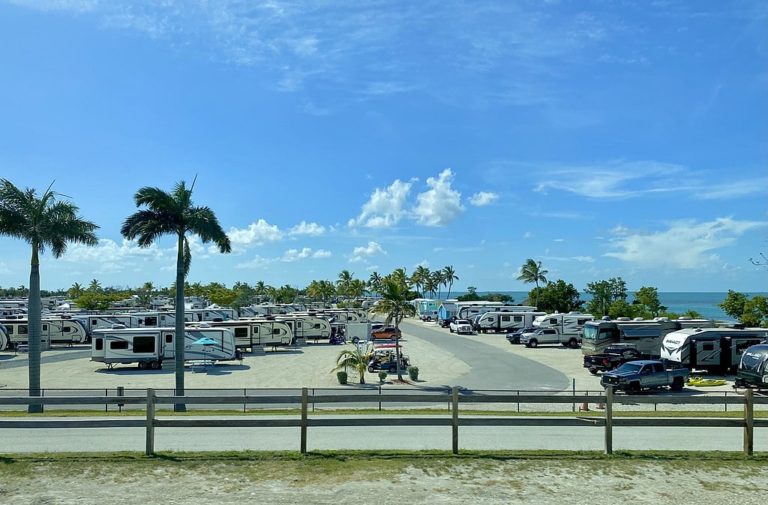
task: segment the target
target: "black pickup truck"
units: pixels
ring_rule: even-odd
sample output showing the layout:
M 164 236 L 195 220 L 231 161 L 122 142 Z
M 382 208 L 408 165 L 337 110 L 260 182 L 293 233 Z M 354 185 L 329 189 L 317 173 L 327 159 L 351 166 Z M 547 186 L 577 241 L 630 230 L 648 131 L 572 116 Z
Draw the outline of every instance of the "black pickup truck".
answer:
M 615 344 L 609 346 L 601 353 L 584 356 L 582 365 L 586 368 L 594 375 L 601 371 L 607 371 L 612 370 L 624 363 L 630 361 L 640 359 L 641 354 L 634 346 L 626 344 Z

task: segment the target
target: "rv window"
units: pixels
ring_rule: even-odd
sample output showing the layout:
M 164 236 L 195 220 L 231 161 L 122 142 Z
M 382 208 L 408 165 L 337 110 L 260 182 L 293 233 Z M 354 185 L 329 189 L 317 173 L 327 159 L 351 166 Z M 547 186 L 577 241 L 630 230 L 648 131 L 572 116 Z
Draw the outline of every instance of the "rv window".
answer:
M 556 325 L 558 322 L 556 318 L 552 318 L 549 320 L 550 324 Z
M 71 331 L 71 327 L 67 326 L 63 326 L 62 328 L 62 332 L 65 333 L 69 332 Z
M 278 328 L 274 328 L 272 332 L 274 336 L 275 335 L 279 335 L 280 334 L 280 330 Z
M 514 316 L 514 321 L 517 322 L 521 322 L 523 321 L 523 317 L 521 316 Z
M 240 327 L 236 327 L 234 333 L 235 338 L 247 338 L 248 334 L 248 329 L 246 328 Z
M 504 316 L 501 316 L 501 321 L 505 322 L 509 322 L 510 320 L 510 316 L 506 315 L 502 315 Z
M 98 320 L 96 319 L 92 319 L 91 321 L 91 325 L 94 326 L 98 324 Z
M 165 337 L 165 342 L 168 343 L 173 343 L 173 334 L 166 334 Z
M 42 331 L 48 331 L 48 326 L 47 324 L 43 324 L 42 327 Z
M 8 326 L 7 327 L 7 333 L 10 335 L 14 334 L 14 326 L 10 325 Z
M 102 338 L 99 338 L 95 339 L 95 350 L 103 350 L 103 340 Z
M 320 329 L 321 327 L 322 326 L 318 323 L 316 323 L 315 325 L 314 323 L 313 329 Z
M 157 326 L 157 317 L 146 317 L 144 320 L 145 327 L 146 326 Z
M 710 351 L 714 350 L 714 344 L 712 343 L 705 343 L 703 346 L 703 350 L 706 351 Z
M 18 334 L 22 335 L 28 333 L 28 327 L 25 325 L 19 325 L 18 328 Z
M 111 341 L 110 344 L 110 350 L 113 350 L 128 349 L 128 342 L 126 341 Z
M 577 321 L 577 325 L 582 326 L 588 321 L 590 320 L 588 319 L 580 319 L 578 320 Z
M 134 337 L 133 342 L 133 353 L 154 353 L 155 347 L 155 336 L 142 336 L 140 337 Z

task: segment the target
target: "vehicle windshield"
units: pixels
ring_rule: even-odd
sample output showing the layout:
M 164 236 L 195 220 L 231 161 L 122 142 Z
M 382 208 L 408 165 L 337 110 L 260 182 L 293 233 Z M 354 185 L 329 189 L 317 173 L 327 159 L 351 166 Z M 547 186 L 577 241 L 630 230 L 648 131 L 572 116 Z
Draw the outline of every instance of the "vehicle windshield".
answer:
M 455 323 L 458 324 L 470 324 L 468 320 L 459 320 Z
M 617 372 L 626 373 L 635 373 L 639 372 L 642 367 L 642 365 L 634 363 L 626 363 L 616 368 Z
M 583 339 L 588 340 L 596 340 L 597 338 L 598 333 L 599 329 L 597 326 L 584 326 L 583 331 Z

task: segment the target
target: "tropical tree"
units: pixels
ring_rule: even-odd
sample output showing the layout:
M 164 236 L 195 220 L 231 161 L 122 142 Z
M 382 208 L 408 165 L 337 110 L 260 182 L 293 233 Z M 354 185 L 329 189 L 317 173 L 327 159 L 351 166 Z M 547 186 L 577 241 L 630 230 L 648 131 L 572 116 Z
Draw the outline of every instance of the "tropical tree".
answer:
M 534 288 L 529 294 L 528 298 L 538 299 L 537 308 L 547 312 L 568 312 L 580 309 L 584 302 L 580 300 L 580 293 L 571 283 L 567 283 L 563 280 L 559 279 L 554 282 L 548 282 L 545 286 L 538 288 Z
M 377 293 L 381 290 L 382 277 L 378 272 L 374 271 L 371 274 L 367 283 L 369 292 Z
M 82 295 L 84 291 L 83 287 L 79 283 L 75 282 L 69 289 L 67 292 L 67 296 L 72 299 L 76 299 Z
M 169 193 L 155 187 L 144 187 L 138 190 L 134 196 L 136 207 L 146 207 L 129 216 L 122 225 L 121 232 L 124 237 L 130 240 L 138 238 L 138 246 L 143 247 L 150 247 L 160 236 L 168 234 L 175 235 L 177 242 L 177 257 L 175 291 L 175 338 L 176 396 L 184 396 L 184 293 L 185 279 L 191 266 L 191 254 L 187 233 L 198 235 L 203 243 L 213 242 L 223 254 L 231 251 L 230 241 L 220 225 L 213 211 L 207 207 L 194 206 L 191 198 L 194 184 L 188 189 L 183 180 L 175 185 L 173 191 Z M 175 411 L 186 411 L 185 404 L 175 404 Z
M 424 296 L 426 293 L 426 284 L 430 281 L 431 275 L 429 268 L 423 265 L 418 265 L 411 276 L 411 282 L 419 293 L 419 296 Z
M 343 369 L 345 372 L 350 368 L 358 372 L 360 384 L 365 384 L 365 373 L 372 353 L 365 352 L 362 346 L 355 345 L 354 349 L 345 349 L 340 352 L 337 357 L 337 363 L 331 372 Z
M 437 293 L 437 298 L 440 299 L 441 290 L 441 286 L 446 284 L 444 277 L 444 273 L 441 269 L 431 273 L 431 278 L 434 289 Z M 433 295 L 434 297 L 434 290 Z
M 611 305 L 616 301 L 626 302 L 628 294 L 625 281 L 620 277 L 608 279 L 586 284 L 585 292 L 592 295 L 592 299 L 587 306 L 587 310 L 592 314 L 601 316 L 608 315 L 611 311 Z M 619 304 L 622 308 L 625 306 Z
M 351 289 L 351 284 L 354 278 L 354 273 L 352 273 L 347 270 L 343 270 L 343 271 L 339 273 L 337 283 L 337 293 L 341 296 L 345 296 L 349 297 Z
M 68 243 L 78 243 L 88 245 L 97 245 L 97 238 L 95 232 L 97 225 L 78 216 L 78 208 L 73 203 L 56 199 L 60 195 L 52 191 L 52 183 L 42 195 L 38 196 L 34 189 L 28 188 L 22 190 L 3 178 L 0 182 L 0 234 L 24 240 L 31 245 L 31 257 L 30 284 L 28 298 L 29 362 L 29 396 L 40 396 L 41 323 L 42 315 L 40 283 L 39 255 L 49 248 L 54 258 L 60 258 L 66 251 Z M 42 412 L 42 405 L 29 405 L 28 412 Z
M 648 286 L 643 286 L 635 293 L 633 304 L 640 304 L 650 313 L 652 317 L 657 317 L 661 312 L 666 310 L 667 307 L 661 305 L 657 288 Z
M 536 295 L 535 304 L 538 308 L 539 282 L 547 283 L 546 275 L 548 274 L 548 271 L 542 268 L 542 263 L 534 261 L 534 260 L 530 258 L 521 266 L 520 273 L 517 279 L 526 283 L 534 283 L 536 288 Z
M 90 292 L 95 293 L 99 293 L 103 291 L 102 287 L 100 283 L 96 278 L 92 279 L 87 289 Z
M 443 268 L 443 278 L 444 282 L 447 286 L 448 289 L 447 298 L 450 299 L 450 295 L 453 283 L 458 280 L 460 280 L 455 271 L 453 267 L 449 265 Z
M 382 285 L 381 299 L 372 309 L 374 313 L 382 314 L 386 316 L 386 324 L 393 324 L 397 330 L 395 338 L 396 360 L 396 368 L 398 379 L 402 381 L 402 372 L 400 368 L 401 361 L 399 324 L 405 316 L 414 316 L 416 312 L 415 308 L 410 302 L 407 297 L 408 293 L 408 286 L 403 276 L 396 275 L 393 271 L 393 274 L 384 278 Z

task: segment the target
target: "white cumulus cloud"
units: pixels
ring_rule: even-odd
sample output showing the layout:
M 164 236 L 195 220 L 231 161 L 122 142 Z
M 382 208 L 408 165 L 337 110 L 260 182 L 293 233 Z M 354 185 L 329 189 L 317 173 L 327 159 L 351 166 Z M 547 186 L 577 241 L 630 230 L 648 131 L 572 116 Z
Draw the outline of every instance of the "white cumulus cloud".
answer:
M 386 252 L 379 243 L 373 241 L 369 241 L 367 245 L 354 248 L 349 260 L 351 262 L 360 262 L 365 260 L 373 256 L 386 254 Z
M 318 224 L 313 222 L 312 223 L 308 223 L 302 220 L 299 224 L 289 229 L 288 234 L 291 235 L 299 235 L 320 236 L 324 234 L 326 230 L 324 226 Z
M 431 177 L 426 181 L 430 189 L 416 196 L 418 203 L 414 210 L 414 214 L 418 223 L 428 226 L 446 226 L 465 210 L 461 203 L 461 194 L 450 186 L 454 175 L 451 169 L 444 169 L 437 178 Z
M 673 222 L 667 230 L 648 233 L 635 232 L 623 227 L 617 227 L 612 230 L 611 246 L 617 251 L 606 253 L 606 256 L 615 258 L 644 267 L 669 267 L 685 269 L 703 268 L 716 265 L 720 260 L 715 250 L 734 244 L 738 237 L 749 230 L 768 225 L 766 222 L 738 221 L 731 218 L 719 218 L 709 222 L 697 222 L 690 220 Z
M 469 199 L 469 202 L 471 205 L 479 207 L 488 205 L 498 200 L 499 196 L 497 193 L 482 191 L 472 195 Z
M 278 241 L 282 239 L 283 235 L 278 226 L 269 224 L 265 219 L 260 219 L 256 222 L 250 224 L 246 229 L 230 228 L 228 235 L 233 246 L 243 246 L 258 245 L 270 242 Z
M 406 212 L 405 208 L 407 199 L 412 187 L 413 182 L 404 182 L 397 179 L 391 185 L 383 189 L 377 187 L 368 201 L 363 206 L 360 214 L 357 218 L 349 220 L 348 226 L 362 226 L 374 228 L 385 228 L 394 226 L 405 216 Z

